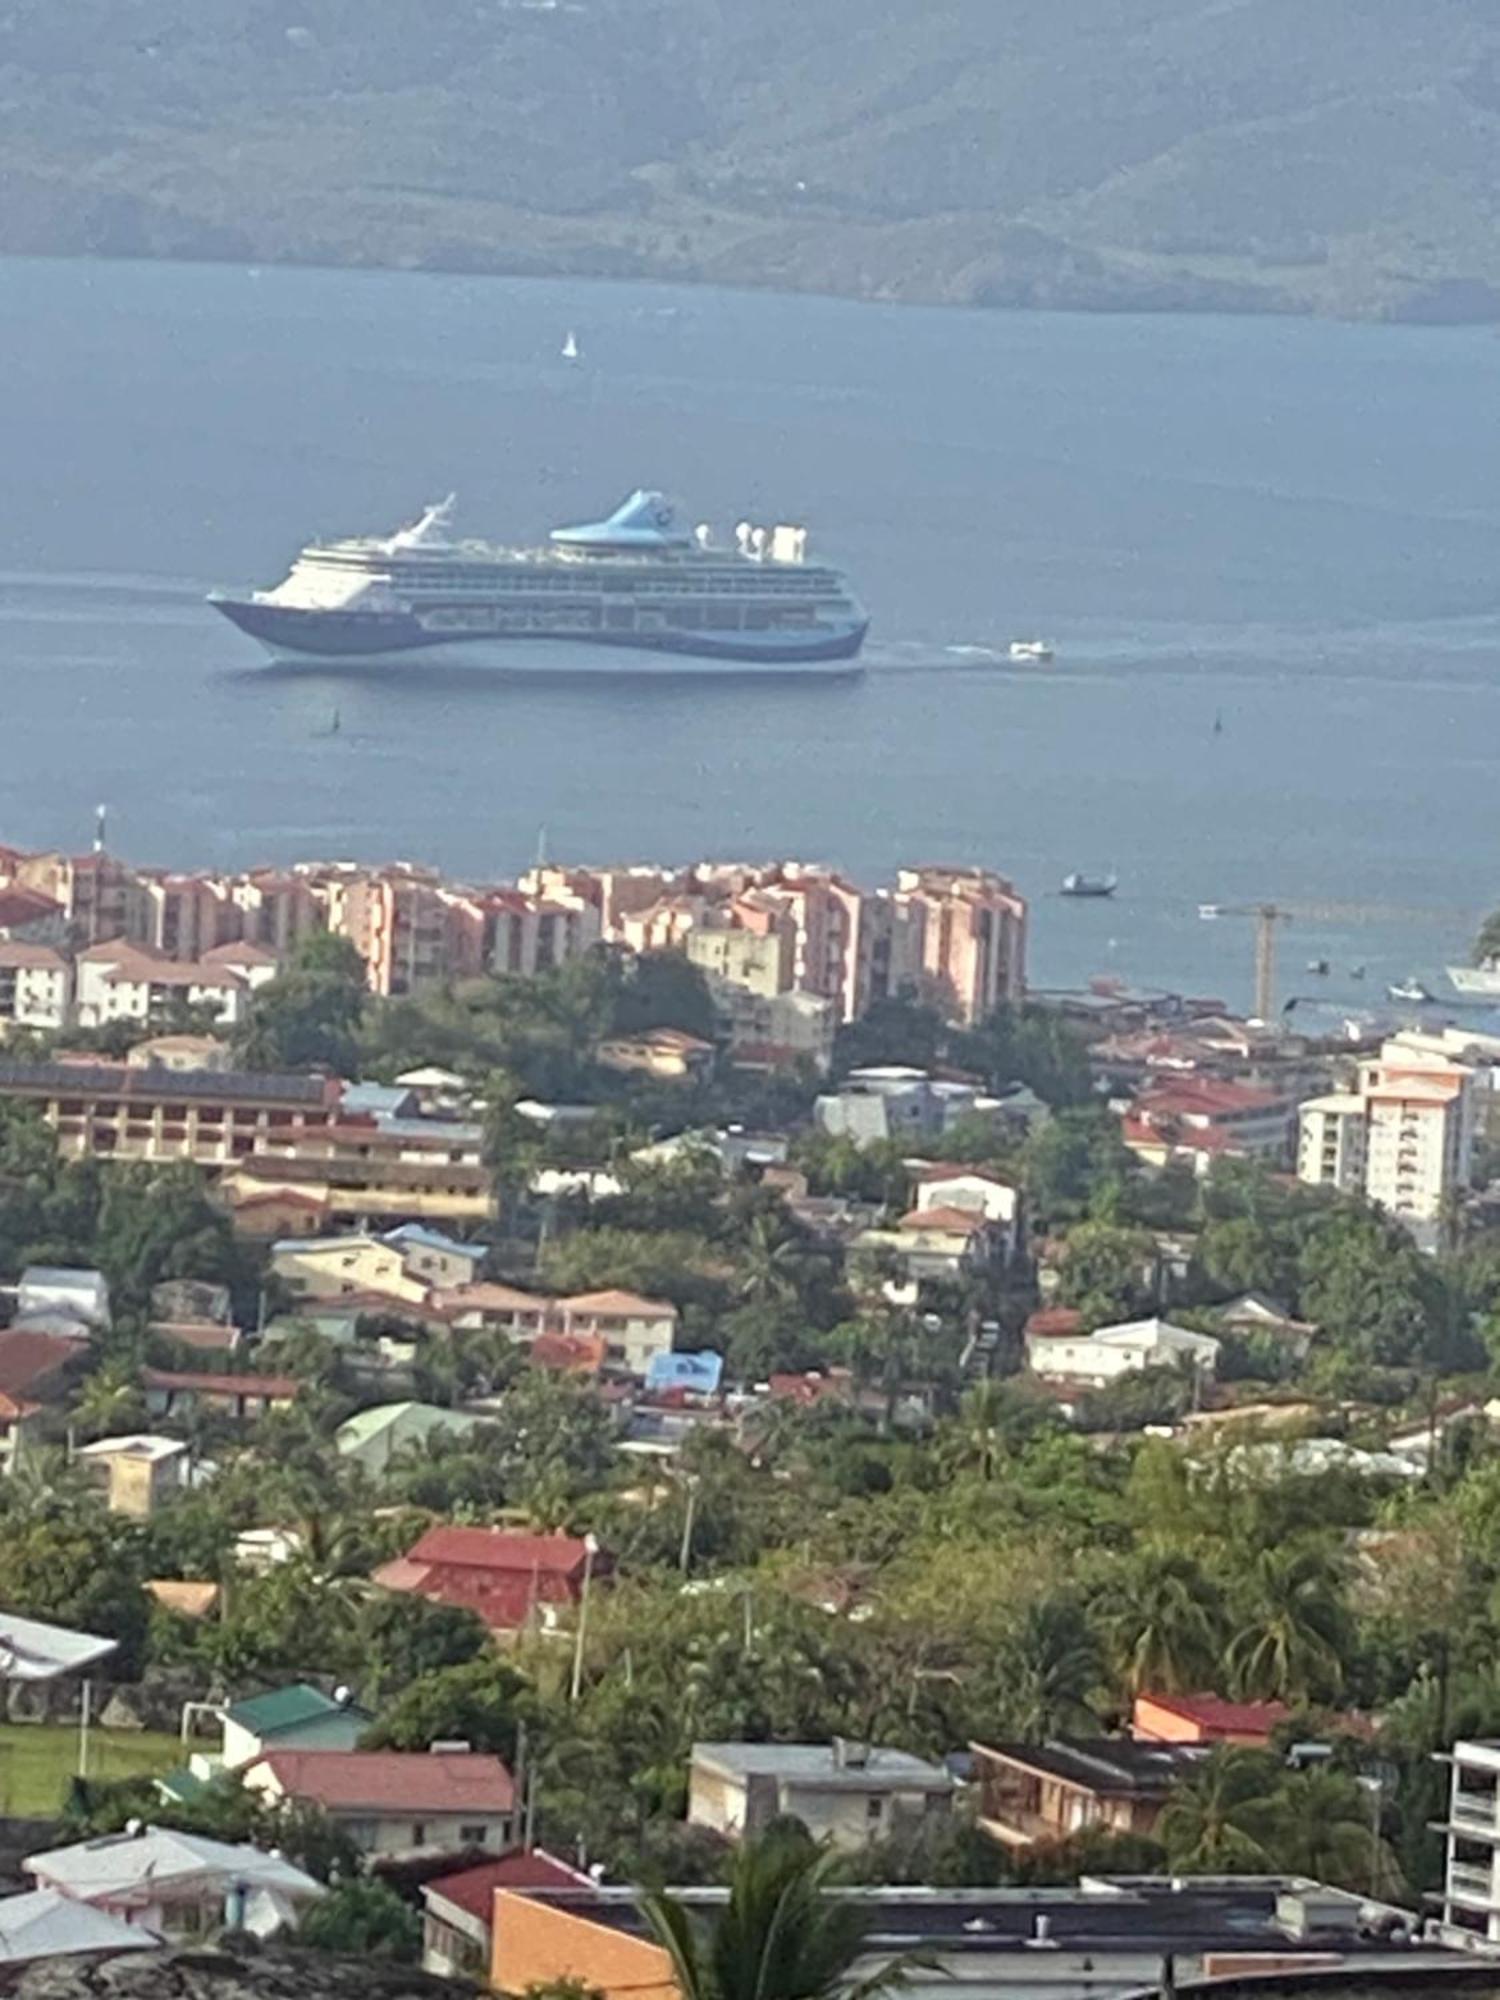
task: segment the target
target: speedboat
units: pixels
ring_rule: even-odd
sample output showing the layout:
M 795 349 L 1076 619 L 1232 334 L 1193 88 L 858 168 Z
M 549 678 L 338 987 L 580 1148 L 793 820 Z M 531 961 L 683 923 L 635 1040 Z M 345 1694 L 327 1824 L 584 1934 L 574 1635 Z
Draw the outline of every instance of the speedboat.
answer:
M 1329 960 L 1322 958 L 1314 958 L 1308 962 L 1306 969 L 1311 976 L 1324 977 L 1329 975 L 1330 969 Z
M 1388 998 L 1393 1001 L 1417 1004 L 1425 1004 L 1430 1002 L 1432 997 L 1428 990 L 1412 975 L 1405 980 L 1389 985 L 1387 989 Z
M 1118 885 L 1116 877 L 1092 878 L 1074 871 L 1064 878 L 1059 893 L 1065 897 L 1085 899 L 1105 899 L 1113 896 Z
M 1020 663 L 1049 664 L 1055 659 L 1055 649 L 1049 642 L 1037 640 L 1015 640 L 1010 643 L 1008 651 L 1010 660 Z

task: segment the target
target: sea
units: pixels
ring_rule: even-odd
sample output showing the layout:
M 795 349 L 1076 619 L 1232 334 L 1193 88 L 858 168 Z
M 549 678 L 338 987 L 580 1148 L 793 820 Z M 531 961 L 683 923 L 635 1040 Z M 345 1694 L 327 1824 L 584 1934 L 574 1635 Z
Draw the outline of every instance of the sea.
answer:
M 143 864 L 222 867 L 306 857 L 416 858 L 472 880 L 510 876 L 532 861 L 798 856 L 878 883 L 902 863 L 961 860 L 1005 871 L 1033 901 L 1032 980 L 1074 987 L 1099 976 L 1249 1004 L 1254 923 L 1200 908 L 1283 904 L 1277 998 L 1329 1019 L 1378 1010 L 1387 985 L 1415 975 L 1436 992 L 1500 890 L 1500 345 L 1493 330 L 1380 327 L 1279 319 L 965 312 L 712 289 L 302 269 L 15 260 L 0 263 L 0 842 L 86 847 L 102 802 L 113 849 Z M 522 540 L 609 507 L 638 484 L 679 495 L 692 519 L 806 523 L 816 552 L 845 566 L 873 616 L 864 675 L 849 681 L 640 676 L 613 654 L 598 677 L 558 677 L 542 649 L 505 674 L 407 663 L 374 671 L 276 670 L 203 602 L 210 588 L 274 583 L 310 537 L 389 530 L 452 490 L 466 531 Z M 1070 870 L 1117 876 L 1113 901 L 1071 902 L 1056 893 Z M 1051 667 L 1012 665 L 1009 641 L 1041 637 L 1057 647 Z

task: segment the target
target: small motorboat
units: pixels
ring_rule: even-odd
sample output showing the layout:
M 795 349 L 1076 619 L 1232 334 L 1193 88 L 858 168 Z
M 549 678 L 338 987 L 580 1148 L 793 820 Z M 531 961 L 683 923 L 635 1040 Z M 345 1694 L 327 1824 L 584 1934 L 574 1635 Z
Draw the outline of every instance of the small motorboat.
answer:
M 1393 1001 L 1416 1004 L 1425 1004 L 1431 1002 L 1432 996 L 1419 980 L 1412 976 L 1403 981 L 1389 985 L 1387 989 L 1388 998 Z
M 1055 649 L 1050 643 L 1039 639 L 1027 640 L 1013 640 L 1009 645 L 1008 654 L 1011 661 L 1020 663 L 1051 664 L 1055 657 Z
M 562 358 L 569 362 L 578 362 L 582 356 L 575 332 L 569 329 L 561 350 Z
M 1198 914 L 1201 920 L 1215 920 L 1221 916 L 1221 906 L 1215 903 L 1201 903 L 1198 908 Z
M 1315 958 L 1307 962 L 1306 970 L 1310 975 L 1318 977 L 1328 977 L 1330 970 L 1329 960 L 1322 958 Z
M 1064 877 L 1059 893 L 1066 897 L 1084 899 L 1106 899 L 1113 896 L 1118 886 L 1117 878 L 1112 875 L 1105 877 L 1093 878 L 1078 872 L 1073 872 Z

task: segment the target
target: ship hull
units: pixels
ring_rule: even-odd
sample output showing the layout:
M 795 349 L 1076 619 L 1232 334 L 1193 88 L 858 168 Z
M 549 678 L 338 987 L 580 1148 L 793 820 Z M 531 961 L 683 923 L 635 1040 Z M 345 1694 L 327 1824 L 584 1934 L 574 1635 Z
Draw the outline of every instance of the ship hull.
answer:
M 578 673 L 665 671 L 683 673 L 728 666 L 739 671 L 855 673 L 867 628 L 865 619 L 816 631 L 723 635 L 706 632 L 613 632 L 578 630 L 454 633 L 430 631 L 412 613 L 310 610 L 218 595 L 212 601 L 225 618 L 259 643 L 273 662 L 327 667 L 461 662 L 504 669 Z M 631 654 L 629 667 L 607 656 Z M 532 656 L 553 654 L 562 641 L 566 648 L 554 658 Z

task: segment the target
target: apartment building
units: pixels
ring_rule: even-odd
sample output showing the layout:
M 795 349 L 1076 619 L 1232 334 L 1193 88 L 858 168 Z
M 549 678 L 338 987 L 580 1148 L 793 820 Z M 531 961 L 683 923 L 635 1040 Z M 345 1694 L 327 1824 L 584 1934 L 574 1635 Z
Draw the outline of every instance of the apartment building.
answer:
M 896 892 L 916 930 L 925 995 L 953 1018 L 972 1025 L 1003 1004 L 1017 1005 L 1024 994 L 1028 914 L 1026 902 L 1007 879 L 982 869 L 925 867 L 898 871 Z
M 173 1071 L 99 1062 L 20 1063 L 0 1061 L 0 1099 L 33 1104 L 57 1135 L 64 1158 L 103 1157 L 154 1161 L 191 1160 L 208 1167 L 241 1160 L 274 1138 L 291 1145 L 326 1127 L 333 1118 L 340 1087 L 320 1077 Z
M 1500 1740 L 1458 1740 L 1443 1761 L 1449 1765 L 1450 1777 L 1447 1815 L 1434 1829 L 1445 1836 L 1446 1852 L 1442 1899 L 1443 1923 L 1476 1933 L 1492 1944 L 1500 1944 Z
M 69 1022 L 72 991 L 72 972 L 66 957 L 51 945 L 0 940 L 0 1038 L 16 1029 L 62 1030 Z
M 1441 1050 L 1399 1037 L 1385 1043 L 1378 1058 L 1361 1066 L 1356 1089 L 1309 1099 L 1300 1106 L 1297 1172 L 1303 1182 L 1363 1195 L 1407 1228 L 1420 1247 L 1431 1252 L 1440 1247 L 1450 1205 L 1471 1183 L 1479 1088 L 1476 1069 L 1448 1058 Z
M 1304 1184 L 1330 1187 L 1343 1194 L 1363 1194 L 1366 1180 L 1368 1130 L 1366 1101 L 1358 1092 L 1334 1092 L 1304 1101 L 1299 1108 L 1297 1175 Z
M 275 975 L 275 961 L 267 954 L 233 944 L 215 947 L 197 960 L 174 960 L 152 947 L 117 939 L 82 950 L 75 959 L 74 1015 L 81 1026 L 100 1026 L 115 1021 L 150 1023 L 162 1019 L 174 1005 L 210 1008 L 218 1025 L 233 1026 L 245 1020 L 254 988 Z

